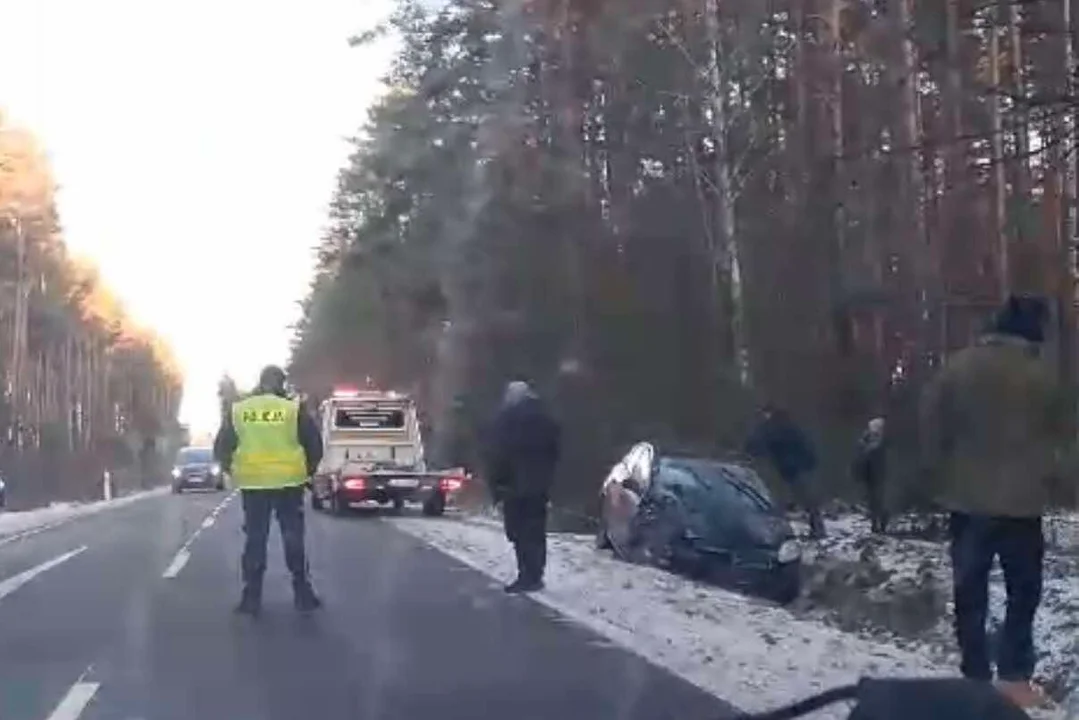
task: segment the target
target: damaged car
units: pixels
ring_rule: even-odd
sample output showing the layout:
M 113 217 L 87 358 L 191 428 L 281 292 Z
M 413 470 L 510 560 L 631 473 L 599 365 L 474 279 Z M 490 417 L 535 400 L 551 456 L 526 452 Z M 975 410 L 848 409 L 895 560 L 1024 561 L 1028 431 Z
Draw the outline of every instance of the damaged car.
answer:
M 600 521 L 597 538 L 598 547 L 612 549 L 617 557 L 632 562 L 651 564 L 678 573 L 784 603 L 795 600 L 801 589 L 801 551 L 791 526 L 752 466 L 741 462 L 700 457 L 659 454 L 651 443 L 638 443 L 611 469 L 600 492 Z

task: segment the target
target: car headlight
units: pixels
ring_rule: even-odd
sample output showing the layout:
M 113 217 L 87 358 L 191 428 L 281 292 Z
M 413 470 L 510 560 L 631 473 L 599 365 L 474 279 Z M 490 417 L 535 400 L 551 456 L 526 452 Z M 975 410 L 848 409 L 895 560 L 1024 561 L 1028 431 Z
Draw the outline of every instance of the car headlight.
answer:
M 221 466 L 216 463 L 211 466 L 211 474 L 218 477 L 221 473 Z
M 181 471 L 179 467 L 174 467 L 171 472 L 172 477 L 178 479 L 181 475 Z
M 780 545 L 777 552 L 777 562 L 784 564 L 796 561 L 801 557 L 801 548 L 799 544 L 796 540 L 787 540 Z
M 6 487 L 5 481 L 1 478 L 0 479 L 0 492 L 4 491 Z

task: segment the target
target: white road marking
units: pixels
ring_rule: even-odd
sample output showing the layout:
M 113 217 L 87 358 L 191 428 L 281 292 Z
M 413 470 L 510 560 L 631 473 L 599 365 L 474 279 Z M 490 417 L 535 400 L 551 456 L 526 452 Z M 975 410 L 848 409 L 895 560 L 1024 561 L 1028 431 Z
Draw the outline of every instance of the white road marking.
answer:
M 77 720 L 98 691 L 100 684 L 93 682 L 86 682 L 81 680 L 73 685 L 65 696 L 49 716 L 47 720 Z
M 83 546 L 25 571 L 0 582 L 0 599 L 5 598 L 39 575 L 61 564 L 85 551 L 88 546 Z
M 175 578 L 188 562 L 190 558 L 190 551 L 184 548 L 179 551 L 163 574 L 163 578 L 170 579 Z
M 224 510 L 236 494 L 235 490 L 226 496 L 204 519 L 197 530 L 186 540 L 162 575 L 166 579 L 172 579 L 178 576 L 190 559 L 192 546 L 202 532 L 215 524 L 217 516 Z
M 70 521 L 70 518 L 56 522 L 43 525 L 6 536 L 0 537 L 0 547 L 38 534 L 65 524 Z

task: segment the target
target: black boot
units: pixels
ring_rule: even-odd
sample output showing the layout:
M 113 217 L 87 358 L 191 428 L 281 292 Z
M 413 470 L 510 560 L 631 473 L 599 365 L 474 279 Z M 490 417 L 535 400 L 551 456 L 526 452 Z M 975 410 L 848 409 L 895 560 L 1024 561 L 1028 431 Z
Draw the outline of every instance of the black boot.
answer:
M 251 585 L 245 585 L 242 594 L 241 600 L 235 608 L 234 612 L 241 615 L 246 615 L 252 617 L 258 617 L 261 612 L 261 589 Z
M 518 542 L 514 546 L 518 567 L 518 574 L 516 580 L 503 588 L 507 594 L 516 594 L 536 592 L 543 589 L 542 575 L 543 571 L 542 563 L 537 566 L 536 548 L 532 547 L 526 543 Z
M 544 584 L 542 580 L 526 578 L 519 578 L 512 583 L 504 587 L 504 591 L 508 594 L 523 594 L 537 592 L 544 589 Z
M 315 592 L 310 582 L 305 580 L 305 581 L 294 582 L 294 604 L 296 609 L 301 612 L 307 613 L 312 612 L 322 607 L 322 601 Z

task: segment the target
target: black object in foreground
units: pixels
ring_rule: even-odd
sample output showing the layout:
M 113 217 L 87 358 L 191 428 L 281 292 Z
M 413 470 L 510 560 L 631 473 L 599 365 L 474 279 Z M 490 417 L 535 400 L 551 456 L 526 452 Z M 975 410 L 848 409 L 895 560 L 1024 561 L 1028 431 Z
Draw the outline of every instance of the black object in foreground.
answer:
M 992 684 L 959 678 L 940 679 L 864 679 L 856 685 L 846 686 L 827 691 L 782 708 L 762 713 L 741 715 L 739 720 L 790 720 L 809 714 L 840 701 L 853 700 L 855 704 L 847 720 L 908 720 L 913 717 L 923 720 L 1031 720 L 1029 715 L 1003 697 Z

